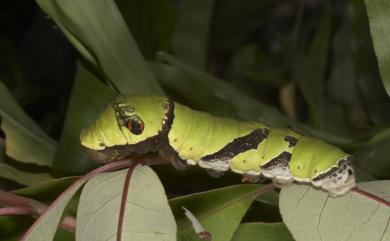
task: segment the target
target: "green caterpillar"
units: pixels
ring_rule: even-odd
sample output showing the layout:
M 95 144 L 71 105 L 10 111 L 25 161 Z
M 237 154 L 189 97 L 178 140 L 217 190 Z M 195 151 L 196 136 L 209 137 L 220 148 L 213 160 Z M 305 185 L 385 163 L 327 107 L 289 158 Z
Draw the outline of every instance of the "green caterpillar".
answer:
M 318 139 L 302 136 L 291 130 L 285 129 L 271 128 L 259 122 L 237 121 L 232 119 L 213 116 L 207 113 L 196 111 L 173 101 L 165 97 L 147 96 L 123 96 L 113 101 L 95 122 L 81 133 L 81 143 L 98 162 L 109 162 L 125 158 L 135 153 L 144 153 L 154 151 L 159 152 L 164 158 L 168 158 L 177 168 L 182 169 L 189 165 L 198 165 L 215 174 L 221 173 L 229 169 L 242 175 L 252 181 L 261 175 L 272 179 L 276 185 L 283 186 L 295 181 L 312 184 L 325 190 L 332 196 L 341 196 L 355 186 L 354 170 L 351 164 L 352 157 L 341 150 Z

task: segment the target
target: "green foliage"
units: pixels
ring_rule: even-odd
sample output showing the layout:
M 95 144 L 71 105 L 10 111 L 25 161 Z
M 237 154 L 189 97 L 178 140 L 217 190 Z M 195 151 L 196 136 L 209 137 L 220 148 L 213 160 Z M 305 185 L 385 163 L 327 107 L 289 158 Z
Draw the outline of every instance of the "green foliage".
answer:
M 240 221 L 252 202 L 259 194 L 260 185 L 238 185 L 225 188 L 217 189 L 203 193 L 199 193 L 177 198 L 171 200 L 170 204 L 175 215 L 178 228 L 178 240 L 199 240 L 189 220 L 184 216 L 182 207 L 184 207 L 191 211 L 199 220 L 207 231 L 211 232 L 213 240 L 229 241 L 232 237 L 234 232 L 239 225 Z M 208 202 L 213 199 L 212 203 Z
M 79 142 L 79 137 L 81 129 L 86 127 L 92 123 L 107 105 L 111 101 L 118 95 L 113 89 L 105 85 L 83 67 L 79 65 L 76 75 L 71 95 L 69 100 L 67 113 L 60 140 L 60 144 L 57 150 L 54 165 L 56 169 L 72 173 L 84 173 L 96 165 L 82 148 Z
M 261 1 L 215 0 L 211 1 L 131 0 L 35 0 L 50 20 L 35 19 L 34 25 L 44 41 L 18 40 L 9 29 L 20 29 L 15 20 L 10 28 L 2 27 L 0 33 L 0 48 L 3 53 L 0 64 L 0 114 L 1 120 L 0 150 L 0 188 L 52 205 L 31 228 L 23 240 L 81 240 L 79 232 L 103 238 L 105 229 L 99 224 L 77 230 L 76 236 L 64 230 L 56 231 L 62 216 L 78 214 L 84 217 L 95 206 L 95 219 L 107 222 L 115 235 L 124 171 L 103 174 L 87 184 L 79 199 L 79 191 L 89 176 L 70 186 L 78 178 L 70 175 L 85 173 L 98 165 L 82 150 L 79 141 L 80 130 L 91 123 L 111 100 L 122 93 L 166 94 L 192 108 L 237 119 L 262 121 L 271 126 L 293 129 L 336 145 L 354 155 L 358 181 L 370 180 L 358 185 L 367 195 L 354 192 L 336 200 L 309 186 L 296 185 L 259 196 L 261 185 L 238 185 L 240 177 L 229 173 L 219 179 L 208 177 L 199 167 L 181 172 L 167 167 L 154 168 L 165 186 L 166 196 L 156 175 L 147 167 L 137 168 L 130 184 L 126 220 L 138 227 L 124 232 L 168 233 L 172 235 L 176 227 L 171 212 L 175 215 L 179 240 L 199 240 L 182 208 L 190 210 L 215 240 L 271 241 L 300 240 L 387 240 L 389 233 L 388 181 L 381 181 L 390 178 L 390 111 L 389 23 L 390 3 L 384 0 L 360 0 L 338 3 L 327 1 L 310 5 L 302 1 Z M 79 53 L 78 58 L 60 64 L 77 67 L 73 80 L 68 78 L 74 73 L 66 68 L 60 71 L 54 63 L 40 61 L 42 56 L 52 57 L 51 50 L 67 49 L 48 36 L 53 33 L 65 36 Z M 0 217 L 0 240 L 17 240 L 35 221 L 29 217 Z M 50 83 L 37 82 L 38 66 L 45 66 Z M 20 14 L 20 6 L 8 5 L 18 19 L 29 14 Z M 82 228 L 86 221 L 81 218 L 77 220 Z M 38 55 L 30 54 L 36 47 Z M 60 29 L 47 27 L 54 25 Z
M 185 62 L 200 69 L 205 69 L 207 60 L 208 44 L 213 8 L 215 4 L 215 0 L 201 0 L 197 1 L 183 1 L 179 8 L 175 24 L 175 30 L 172 36 L 172 48 L 176 56 Z
M 156 52 L 159 51 L 165 51 L 169 49 L 171 36 L 174 26 L 174 9 L 173 2 L 169 0 L 115 0 L 129 29 L 143 55 L 147 59 L 153 59 Z
M 378 60 L 379 64 L 379 68 L 384 86 L 388 94 L 390 94 L 390 66 L 389 57 L 390 53 L 388 47 L 387 48 L 390 38 L 388 34 L 389 28 L 387 23 L 390 17 L 389 15 L 390 7 L 387 1 L 383 0 L 376 0 L 374 1 L 366 1 L 367 10 L 369 18 L 371 34 L 373 41 L 375 50 Z
M 282 241 L 280 240 L 287 241 L 294 241 L 284 224 L 280 223 L 263 223 L 257 222 L 259 223 L 244 223 L 239 226 L 235 232 L 234 237 L 230 240 L 235 241 Z
M 352 192 L 340 198 L 330 198 L 325 193 L 303 185 L 293 185 L 287 188 L 282 189 L 280 197 L 280 209 L 284 222 L 292 233 L 296 240 L 305 240 L 309 241 L 320 240 L 354 240 L 358 241 L 362 240 L 386 240 L 390 238 L 390 233 L 387 229 L 390 212 L 389 203 L 390 185 L 390 181 L 378 181 L 374 182 L 360 183 L 359 188 L 383 198 L 382 202 L 368 198 L 367 196 Z
M 154 80 L 154 78 L 128 30 L 124 20 L 114 1 L 48 1 L 38 0 L 37 3 L 53 18 L 69 39 L 86 59 L 91 62 L 100 74 L 103 79 L 107 78 L 118 91 L 122 93 L 163 93 L 158 84 Z
M 176 226 L 173 214 L 170 209 L 162 186 L 157 176 L 149 167 L 143 166 L 139 166 L 135 169 L 131 179 L 131 185 L 127 196 L 126 209 L 124 215 L 122 240 L 127 240 L 132 241 L 143 240 L 148 241 L 159 240 L 176 241 Z M 78 206 L 76 240 L 89 240 L 102 241 L 111 239 L 117 233 L 118 217 L 124 181 L 126 176 L 127 170 L 122 171 L 100 174 L 89 181 L 83 189 Z M 98 231 L 96 227 L 104 224 L 104 227 Z
M 6 136 L 6 154 L 12 158 L 25 163 L 32 163 L 44 166 L 52 166 L 53 156 L 57 145 L 54 140 L 47 136 L 41 129 L 23 110 L 12 95 L 12 94 L 2 82 L 0 82 L 0 114 L 2 118 L 1 127 Z

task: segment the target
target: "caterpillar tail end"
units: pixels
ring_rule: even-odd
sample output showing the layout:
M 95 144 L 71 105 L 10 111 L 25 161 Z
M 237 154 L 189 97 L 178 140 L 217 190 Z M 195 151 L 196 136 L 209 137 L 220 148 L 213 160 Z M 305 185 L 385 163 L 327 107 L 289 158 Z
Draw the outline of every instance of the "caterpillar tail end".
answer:
M 333 167 L 329 170 L 317 176 L 312 179 L 312 184 L 323 189 L 327 191 L 331 197 L 337 197 L 342 196 L 349 192 L 353 188 L 356 186 L 355 172 L 352 166 L 352 156 L 348 156 L 343 159 L 338 161 L 336 166 Z
M 339 197 L 344 195 L 350 191 L 350 190 L 356 186 L 355 178 L 353 175 L 349 177 L 344 184 L 336 188 L 334 188 L 328 189 L 329 196 L 334 197 Z

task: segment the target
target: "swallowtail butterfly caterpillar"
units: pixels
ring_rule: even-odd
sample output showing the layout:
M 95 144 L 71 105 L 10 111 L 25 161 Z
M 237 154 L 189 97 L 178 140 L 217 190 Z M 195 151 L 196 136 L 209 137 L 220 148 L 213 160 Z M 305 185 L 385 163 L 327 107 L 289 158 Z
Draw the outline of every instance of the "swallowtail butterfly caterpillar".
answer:
M 156 151 L 170 160 L 175 167 L 182 169 L 189 165 L 198 165 L 214 173 L 221 173 L 230 169 L 234 172 L 239 173 L 252 180 L 261 175 L 272 179 L 274 183 L 280 186 L 289 184 L 294 181 L 308 183 L 327 191 L 332 196 L 339 196 L 346 193 L 355 186 L 354 170 L 351 164 L 352 157 L 341 150 L 318 139 L 303 136 L 289 129 L 272 128 L 259 122 L 241 121 L 211 115 L 207 113 L 196 111 L 173 101 L 165 97 L 149 96 L 122 96 L 113 101 L 90 127 L 83 130 L 81 134 L 81 143 L 96 160 L 103 163 L 118 160 L 128 157 L 134 153 L 144 153 L 152 151 Z

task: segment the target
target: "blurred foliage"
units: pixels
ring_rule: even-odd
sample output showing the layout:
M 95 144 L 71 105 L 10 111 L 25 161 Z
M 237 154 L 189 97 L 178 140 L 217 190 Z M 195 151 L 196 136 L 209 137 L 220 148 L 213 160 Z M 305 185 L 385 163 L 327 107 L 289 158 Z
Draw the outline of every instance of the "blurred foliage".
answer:
M 56 179 L 53 186 L 48 179 L 84 173 L 97 165 L 83 151 L 78 142 L 79 130 L 91 123 L 110 100 L 119 94 L 130 93 L 143 93 L 166 94 L 190 107 L 218 115 L 241 119 L 262 121 L 269 125 L 292 129 L 324 140 L 354 154 L 358 180 L 390 179 L 390 117 L 388 45 L 390 33 L 386 20 L 390 15 L 390 4 L 383 0 L 368 1 L 359 0 L 341 1 L 299 0 L 265 1 L 211 0 L 173 0 L 59 1 L 51 0 L 19 1 L 0 2 L 0 115 L 2 119 L 0 137 L 0 178 L 0 188 L 8 190 L 20 184 L 28 186 L 43 182 L 42 186 L 35 187 L 32 196 L 36 198 L 45 193 L 57 193 L 71 182 L 67 179 Z M 228 174 L 218 180 L 207 176 L 204 171 L 194 168 L 182 173 L 167 167 L 155 167 L 170 197 L 221 187 L 239 182 L 238 175 Z M 261 206 L 255 204 L 250 207 L 263 212 L 269 217 L 243 216 L 253 224 L 241 224 L 234 238 L 243 237 L 255 227 L 265 227 L 264 220 L 281 221 L 273 202 L 259 198 Z M 14 218 L 0 221 L 16 230 Z M 15 232 L 7 232 L 10 241 L 16 238 Z M 274 230 L 285 230 L 278 222 Z M 27 224 L 32 220 L 20 218 Z M 55 196 L 44 200 L 50 202 Z

